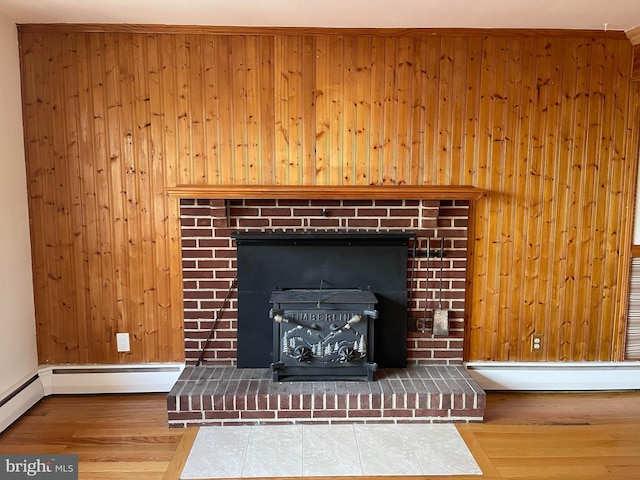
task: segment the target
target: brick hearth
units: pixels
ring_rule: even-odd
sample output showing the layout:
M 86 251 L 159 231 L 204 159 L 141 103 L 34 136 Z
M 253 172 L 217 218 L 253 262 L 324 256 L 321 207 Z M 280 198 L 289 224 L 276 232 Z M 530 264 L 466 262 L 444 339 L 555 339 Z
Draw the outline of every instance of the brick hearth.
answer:
M 328 381 L 272 382 L 270 369 L 238 369 L 232 366 L 187 366 L 168 396 L 169 426 L 174 427 L 235 425 L 269 423 L 412 423 L 479 422 L 483 420 L 486 395 L 462 365 L 431 365 L 427 366 L 412 366 L 406 369 L 383 369 L 377 372 L 374 382 Z

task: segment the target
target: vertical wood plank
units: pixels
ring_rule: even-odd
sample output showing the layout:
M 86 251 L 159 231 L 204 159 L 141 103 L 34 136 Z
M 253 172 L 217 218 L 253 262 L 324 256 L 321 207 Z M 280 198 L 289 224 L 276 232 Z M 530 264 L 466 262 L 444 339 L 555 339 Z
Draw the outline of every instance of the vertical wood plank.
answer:
M 384 90 L 383 109 L 384 125 L 383 158 L 384 165 L 383 184 L 392 184 L 396 183 L 398 178 L 397 171 L 398 157 L 396 153 L 396 147 L 398 126 L 395 118 L 397 113 L 397 95 L 396 91 L 397 87 L 396 73 L 397 53 L 397 39 L 393 38 L 385 38 L 385 49 L 384 56 L 385 60 L 384 75 Z
M 357 57 L 357 39 L 353 36 L 346 36 L 344 40 L 343 47 L 344 62 L 343 66 L 344 90 L 344 100 L 342 108 L 343 122 L 342 128 L 343 130 L 343 153 L 341 159 L 341 173 L 340 184 L 347 185 L 355 183 L 356 177 L 356 168 L 358 152 L 357 149 L 357 122 L 358 108 L 357 85 L 357 70 L 358 66 Z
M 356 112 L 355 129 L 354 184 L 365 185 L 370 183 L 369 175 L 371 158 L 371 100 L 372 78 L 372 38 L 368 36 L 361 36 L 356 39 L 355 54 L 355 77 L 356 93 L 355 98 Z
M 259 123 L 261 119 L 260 96 L 260 89 L 259 82 L 261 66 L 261 58 L 259 52 L 260 43 L 258 37 L 254 36 L 249 36 L 246 40 L 245 62 L 246 96 L 246 151 L 245 155 L 247 164 L 245 170 L 245 175 L 242 179 L 242 183 L 255 184 L 261 183 L 261 173 L 260 136 Z
M 600 264 L 599 255 L 596 243 L 596 230 L 598 211 L 595 207 L 598 202 L 598 193 L 599 150 L 602 145 L 602 125 L 603 105 L 604 101 L 602 88 L 604 81 L 604 44 L 599 40 L 591 39 L 591 62 L 589 74 L 589 93 L 588 112 L 586 116 L 586 147 L 583 180 L 584 197 L 583 204 L 583 222 L 580 240 L 585 247 L 581 252 L 580 271 L 579 276 L 581 287 L 582 297 L 581 330 L 575 346 L 578 350 L 577 358 L 584 360 L 594 359 L 598 354 L 599 323 L 596 316 L 592 316 L 593 294 L 598 295 L 592 288 L 597 280 L 591 276 L 595 272 L 590 265 L 595 261 L 599 272 Z
M 316 135 L 314 144 L 316 149 L 315 174 L 314 183 L 318 185 L 325 185 L 329 183 L 330 141 L 331 134 L 330 129 L 330 113 L 333 91 L 333 87 L 330 82 L 330 43 L 328 37 L 324 36 L 316 37 L 315 60 L 315 129 Z
M 413 43 L 411 38 L 403 37 L 398 39 L 396 74 L 396 112 L 397 118 L 393 120 L 397 125 L 395 137 L 396 146 L 395 153 L 397 160 L 395 175 L 396 175 L 395 184 L 406 184 L 410 175 L 411 159 L 411 98 L 413 73 Z
M 307 185 L 311 185 L 315 183 L 316 172 L 315 161 L 315 145 L 316 133 L 315 129 L 316 123 L 309 120 L 315 118 L 315 105 L 316 101 L 315 58 L 316 46 L 314 37 L 306 36 L 302 37 L 301 61 L 302 79 L 301 78 L 302 94 L 302 102 L 300 116 L 303 143 L 302 160 L 302 174 L 301 183 Z
M 332 36 L 329 42 L 329 68 L 330 82 L 332 94 L 329 112 L 330 149 L 329 154 L 329 180 L 331 185 L 343 185 L 343 138 L 344 134 L 343 130 L 344 126 L 343 108 L 344 68 L 344 43 L 345 41 L 343 36 Z
M 230 40 L 231 80 L 232 89 L 231 103 L 232 119 L 231 128 L 233 159 L 233 165 L 231 183 L 245 184 L 248 174 L 248 126 L 246 70 L 248 63 L 255 59 L 247 56 L 246 36 L 232 36 Z
M 190 171 L 191 184 L 206 184 L 208 177 L 208 166 L 207 155 L 209 138 L 206 133 L 204 81 L 205 72 L 203 53 L 202 37 L 197 35 L 188 35 L 185 40 L 188 47 L 186 54 L 187 67 L 184 71 L 187 79 L 188 93 L 188 105 L 184 106 L 188 108 L 189 141 Z M 144 81 L 145 75 L 139 78 Z M 138 59 L 143 62 L 144 58 Z
M 62 103 L 69 107 L 61 110 L 63 126 L 67 140 L 63 160 L 67 163 L 66 176 L 66 198 L 58 198 L 62 203 L 61 208 L 66 211 L 68 223 L 66 231 L 69 239 L 67 249 L 69 257 L 64 282 L 71 285 L 70 279 L 75 279 L 77 287 L 70 291 L 72 295 L 67 296 L 68 302 L 65 303 L 67 317 L 87 318 L 87 289 L 86 280 L 87 254 L 81 234 L 84 227 L 83 210 L 84 201 L 81 188 L 81 184 L 78 180 L 81 176 L 79 143 L 81 134 L 77 120 L 79 109 L 79 83 L 77 77 L 78 60 L 75 36 L 65 35 L 61 38 L 62 44 L 62 71 L 61 75 Z M 88 338 L 86 320 L 75 325 L 63 322 L 68 333 L 64 336 L 68 339 L 65 346 L 70 362 L 87 361 L 86 348 Z

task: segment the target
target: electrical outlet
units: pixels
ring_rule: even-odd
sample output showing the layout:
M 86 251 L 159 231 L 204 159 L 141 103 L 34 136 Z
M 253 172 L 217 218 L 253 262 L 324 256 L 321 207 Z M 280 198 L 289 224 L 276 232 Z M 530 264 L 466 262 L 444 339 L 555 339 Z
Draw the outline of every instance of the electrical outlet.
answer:
M 535 334 L 535 332 L 532 336 L 531 345 L 531 351 L 534 352 L 542 352 L 542 345 L 543 335 L 541 334 Z
M 116 334 L 117 346 L 117 351 L 120 352 L 129 352 L 130 350 L 130 341 L 129 334 L 127 333 L 118 333 Z

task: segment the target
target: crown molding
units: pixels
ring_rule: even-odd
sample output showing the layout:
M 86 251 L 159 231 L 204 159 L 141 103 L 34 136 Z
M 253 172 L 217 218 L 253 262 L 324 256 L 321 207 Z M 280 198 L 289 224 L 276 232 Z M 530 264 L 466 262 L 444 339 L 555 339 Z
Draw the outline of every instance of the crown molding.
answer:
M 325 27 L 289 27 L 243 26 L 187 25 L 152 24 L 84 23 L 25 23 L 16 25 L 19 33 L 131 33 L 154 34 L 199 34 L 222 35 L 262 35 L 266 36 L 281 35 L 311 36 L 330 35 L 339 35 L 392 36 L 398 37 L 411 36 L 443 36 L 457 37 L 461 36 L 542 37 L 558 37 L 573 38 L 582 36 L 617 39 L 625 39 L 625 33 L 620 30 L 565 29 L 497 28 L 401 28 Z
M 636 27 L 626 32 L 625 32 L 627 37 L 631 42 L 634 45 L 639 45 L 640 43 L 640 25 Z

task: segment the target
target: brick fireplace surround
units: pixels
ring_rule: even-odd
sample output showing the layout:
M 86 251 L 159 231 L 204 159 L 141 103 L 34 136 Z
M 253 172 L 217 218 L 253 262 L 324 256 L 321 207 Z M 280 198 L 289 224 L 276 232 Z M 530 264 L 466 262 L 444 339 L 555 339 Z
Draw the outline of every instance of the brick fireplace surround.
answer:
M 465 295 L 469 214 L 469 200 L 362 200 L 270 199 L 246 200 L 182 199 L 180 203 L 184 308 L 185 359 L 187 367 L 168 396 L 169 425 L 175 427 L 253 423 L 316 421 L 331 422 L 346 421 L 387 422 L 482 421 L 484 409 L 484 393 L 463 367 Z M 236 248 L 231 234 L 235 232 L 412 232 L 416 234 L 416 259 L 409 258 L 407 273 L 411 321 L 407 341 L 407 369 L 381 369 L 373 382 L 271 382 L 269 369 L 236 369 L 237 294 L 231 287 L 236 273 Z M 431 319 L 438 302 L 440 258 L 427 258 L 427 238 L 431 251 L 439 251 L 441 237 L 445 238 L 445 254 L 443 262 L 442 307 L 449 310 L 450 327 L 448 336 L 434 336 L 431 331 Z M 204 360 L 201 366 L 194 366 L 204 347 Z M 206 342 L 217 317 L 213 334 Z M 222 305 L 229 294 L 230 302 Z

